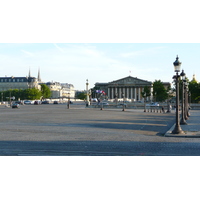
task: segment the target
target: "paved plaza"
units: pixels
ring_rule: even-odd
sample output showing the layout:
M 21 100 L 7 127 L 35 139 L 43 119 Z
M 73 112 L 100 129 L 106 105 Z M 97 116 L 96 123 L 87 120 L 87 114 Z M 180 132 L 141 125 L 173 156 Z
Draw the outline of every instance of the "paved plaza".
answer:
M 115 109 L 107 109 L 101 110 L 98 108 L 85 108 L 84 104 L 74 102 L 67 110 L 67 105 L 63 104 L 53 105 L 55 104 L 43 105 L 23 105 L 18 109 L 14 109 L 0 105 L 0 155 L 200 155 L 199 149 L 200 145 L 198 138 L 184 138 L 164 137 L 165 133 L 175 124 L 175 113 L 164 113 L 144 112 L 143 109 L 128 109 L 123 112 L 121 108 Z M 191 120 L 194 115 L 196 120 L 199 116 L 198 111 L 191 111 Z M 194 126 L 189 129 L 196 131 L 198 127 L 194 130 Z

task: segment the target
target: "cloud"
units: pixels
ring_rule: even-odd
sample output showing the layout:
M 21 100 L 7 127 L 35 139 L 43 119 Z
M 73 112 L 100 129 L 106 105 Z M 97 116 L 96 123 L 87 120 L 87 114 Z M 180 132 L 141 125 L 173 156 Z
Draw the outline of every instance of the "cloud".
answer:
M 120 56 L 125 58 L 138 56 L 142 56 L 148 54 L 148 55 L 150 54 L 154 54 L 158 52 L 158 50 L 166 48 L 164 47 L 155 47 L 153 48 L 144 49 L 142 50 L 129 52 L 125 53 L 121 53 Z
M 23 50 L 20 51 L 22 52 L 29 56 L 33 57 L 35 55 L 33 53 Z
M 59 47 L 55 42 L 54 45 L 60 52 L 64 53 L 65 51 L 64 52 L 63 48 Z

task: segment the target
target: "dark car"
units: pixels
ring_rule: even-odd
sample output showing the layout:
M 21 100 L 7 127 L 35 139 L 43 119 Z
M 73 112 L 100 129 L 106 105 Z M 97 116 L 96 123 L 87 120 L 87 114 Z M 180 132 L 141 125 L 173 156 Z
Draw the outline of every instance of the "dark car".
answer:
M 21 101 L 15 101 L 15 104 L 23 105 L 23 102 Z
M 13 105 L 12 103 L 12 108 L 19 108 L 19 104 L 15 103 Z
M 54 101 L 53 104 L 58 104 L 58 101 Z
M 39 102 L 38 101 L 34 101 L 34 105 L 39 105 Z
M 42 101 L 42 104 L 49 104 L 49 101 Z

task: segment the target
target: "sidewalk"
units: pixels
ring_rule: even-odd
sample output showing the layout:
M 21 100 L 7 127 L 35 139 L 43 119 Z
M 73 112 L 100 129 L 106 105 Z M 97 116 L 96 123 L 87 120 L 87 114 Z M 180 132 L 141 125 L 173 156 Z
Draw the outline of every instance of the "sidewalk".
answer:
M 175 124 L 165 133 L 165 137 L 181 137 L 196 138 L 200 138 L 200 110 L 190 110 L 190 116 L 186 122 L 187 122 L 187 125 L 180 125 L 182 130 L 186 133 L 184 134 L 172 134 L 172 132 L 175 126 Z M 181 119 L 181 115 L 180 113 L 180 117 Z

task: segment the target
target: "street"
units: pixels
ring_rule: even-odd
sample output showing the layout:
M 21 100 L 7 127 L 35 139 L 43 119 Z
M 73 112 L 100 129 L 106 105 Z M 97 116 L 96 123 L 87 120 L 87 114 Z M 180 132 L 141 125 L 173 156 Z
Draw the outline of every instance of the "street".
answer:
M 172 126 L 175 120 L 175 116 L 174 112 L 170 113 L 146 113 L 141 110 L 132 109 L 122 112 L 121 109 L 108 109 L 101 110 L 98 108 L 85 108 L 83 104 L 74 103 L 68 110 L 66 104 L 52 105 L 24 105 L 17 109 L 7 108 L 0 105 L 0 155 L 5 156 L 68 156 L 157 156 L 188 156 L 200 155 L 200 143 L 198 138 L 176 138 L 164 137 L 164 135 Z

